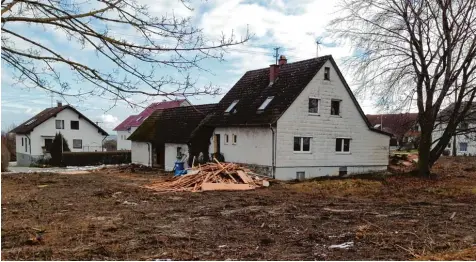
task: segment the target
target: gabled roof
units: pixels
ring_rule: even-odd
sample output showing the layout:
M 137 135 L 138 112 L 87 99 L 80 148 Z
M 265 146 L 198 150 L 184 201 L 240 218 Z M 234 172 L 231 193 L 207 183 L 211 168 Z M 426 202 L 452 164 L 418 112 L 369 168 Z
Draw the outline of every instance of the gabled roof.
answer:
M 437 119 L 439 121 L 448 121 L 452 114 L 455 110 L 455 103 L 452 103 L 444 109 L 439 112 Z M 466 122 L 476 122 L 476 102 L 473 102 L 470 106 L 469 110 L 467 111 L 463 121 Z M 462 102 L 460 107 L 458 111 L 460 113 L 462 113 L 468 102 Z
M 70 109 L 72 110 L 94 126 L 98 128 L 98 129 L 102 134 L 107 136 L 109 134 L 104 130 L 73 107 L 69 105 L 65 105 L 63 106 L 54 107 L 50 108 L 47 108 L 42 111 L 36 115 L 15 128 L 10 132 L 18 134 L 27 134 L 34 130 L 33 129 L 52 117 L 56 116 L 57 114 L 66 109 Z
M 418 117 L 418 113 L 400 113 L 398 114 L 385 114 L 367 115 L 367 119 L 368 119 L 372 127 L 385 131 L 392 134 L 397 138 L 401 138 L 410 131 L 412 127 L 416 124 Z
M 199 124 L 216 105 L 217 104 L 205 104 L 203 105 L 196 105 L 179 107 L 164 109 L 158 109 L 147 118 L 133 133 L 128 139 L 134 141 L 161 143 L 188 143 L 192 133 Z
M 282 65 L 279 69 L 279 74 L 277 80 L 271 85 L 269 77 L 270 71 L 269 67 L 246 72 L 221 100 L 216 107 L 212 115 L 206 119 L 206 123 L 202 123 L 202 126 L 264 126 L 276 123 L 281 116 L 289 107 L 301 93 L 325 63 L 330 61 L 338 74 L 365 122 L 371 130 L 388 135 L 388 133 L 378 130 L 372 128 L 361 108 L 338 68 L 333 58 L 329 55 Z M 267 98 L 272 96 L 273 98 L 262 112 L 258 112 L 258 109 Z M 225 111 L 235 100 L 239 100 L 234 109 L 237 111 L 230 113 L 225 113 Z
M 141 125 L 147 117 L 149 117 L 155 110 L 160 109 L 164 109 L 178 107 L 184 102 L 186 101 L 186 99 L 183 99 L 179 100 L 167 101 L 152 103 L 139 114 L 137 115 L 132 115 L 127 118 L 115 128 L 114 127 L 113 131 L 125 131 L 129 129 L 131 127 L 136 127 Z

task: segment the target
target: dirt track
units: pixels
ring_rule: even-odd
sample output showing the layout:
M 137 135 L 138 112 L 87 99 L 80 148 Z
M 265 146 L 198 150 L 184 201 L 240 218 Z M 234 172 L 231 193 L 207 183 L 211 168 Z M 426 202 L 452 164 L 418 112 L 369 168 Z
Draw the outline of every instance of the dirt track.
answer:
M 158 178 L 153 174 L 99 173 L 72 175 L 46 174 L 2 175 L 2 259 L 11 260 L 151 260 L 155 259 L 192 260 L 381 260 L 404 260 L 442 254 L 465 250 L 464 256 L 447 258 L 476 259 L 476 162 L 474 157 L 456 161 L 442 160 L 435 170 L 440 176 L 435 181 L 409 177 L 392 177 L 379 180 L 355 179 L 314 181 L 301 183 L 275 185 L 269 188 L 245 192 L 158 193 L 140 188 Z M 28 243 L 32 227 L 46 229 L 44 243 L 35 245 Z M 354 244 L 347 249 L 329 247 L 347 242 Z

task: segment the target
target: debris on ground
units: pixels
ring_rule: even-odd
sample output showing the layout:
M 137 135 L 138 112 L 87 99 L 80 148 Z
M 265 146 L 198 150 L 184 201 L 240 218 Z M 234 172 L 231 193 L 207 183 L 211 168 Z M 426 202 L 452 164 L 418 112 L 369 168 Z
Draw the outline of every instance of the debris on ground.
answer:
M 329 246 L 329 249 L 346 249 L 350 248 L 354 246 L 354 242 L 346 242 L 341 244 L 335 245 L 333 245 Z
M 158 191 L 189 191 L 193 192 L 204 191 L 229 190 L 249 190 L 261 187 L 269 187 L 269 181 L 251 172 L 250 170 L 233 163 L 221 163 L 217 161 L 216 163 L 209 163 L 205 165 L 193 168 L 188 170 L 187 174 L 181 176 L 175 177 L 169 181 L 159 182 L 144 187 Z

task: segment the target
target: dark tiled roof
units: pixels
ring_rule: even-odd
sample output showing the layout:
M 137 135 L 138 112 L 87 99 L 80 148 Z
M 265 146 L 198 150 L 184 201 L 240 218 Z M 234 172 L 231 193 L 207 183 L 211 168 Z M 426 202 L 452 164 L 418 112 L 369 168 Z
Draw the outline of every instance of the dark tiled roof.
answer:
M 246 72 L 221 100 L 216 107 L 212 115 L 206 119 L 206 123 L 202 123 L 201 126 L 259 126 L 273 124 L 275 123 L 300 94 L 320 69 L 327 61 L 331 62 L 364 120 L 368 125 L 371 130 L 389 135 L 387 132 L 373 129 L 368 122 L 361 108 L 338 68 L 332 56 L 324 56 L 320 57 L 286 64 L 280 67 L 277 81 L 274 84 L 270 85 L 269 75 L 270 71 L 269 67 Z M 235 108 L 237 112 L 226 115 L 225 111 L 235 99 L 239 101 Z M 270 96 L 274 97 L 263 112 L 257 113 L 258 109 L 265 100 Z
M 68 108 L 74 111 L 87 121 L 93 125 L 98 128 L 98 129 L 102 134 L 107 136 L 109 134 L 104 130 L 73 107 L 69 105 L 54 107 L 45 109 L 36 115 L 15 128 L 10 132 L 18 134 L 27 134 L 34 130 L 33 129 L 41 124 L 50 118 L 53 117 L 60 112 Z
M 134 141 L 162 143 L 188 143 L 192 133 L 199 124 L 216 105 L 217 104 L 207 104 L 203 105 L 196 105 L 157 110 L 148 117 L 128 139 Z
M 444 109 L 440 111 L 438 115 L 437 120 L 442 121 L 448 121 L 452 114 L 455 110 L 455 103 L 452 103 Z M 463 121 L 468 122 L 476 122 L 476 102 L 474 102 L 468 107 L 470 107 L 466 113 L 464 118 Z M 460 107 L 458 111 L 460 113 L 462 113 L 464 109 L 468 102 L 462 102 Z
M 136 127 L 141 125 L 145 119 L 151 115 L 155 110 L 160 109 L 164 109 L 177 107 L 181 105 L 185 100 L 186 102 L 185 98 L 180 100 L 166 101 L 153 103 L 151 104 L 140 113 L 137 115 L 132 115 L 127 118 L 115 128 L 114 127 L 113 131 L 125 131 L 129 129 L 131 127 Z
M 372 127 L 380 129 L 382 128 L 381 126 L 376 127 L 376 125 L 383 125 L 383 131 L 393 134 L 395 137 L 400 138 L 407 134 L 416 123 L 417 122 L 418 114 L 416 113 L 405 113 L 403 114 L 385 114 L 371 115 L 367 115 L 367 119 L 368 119 Z

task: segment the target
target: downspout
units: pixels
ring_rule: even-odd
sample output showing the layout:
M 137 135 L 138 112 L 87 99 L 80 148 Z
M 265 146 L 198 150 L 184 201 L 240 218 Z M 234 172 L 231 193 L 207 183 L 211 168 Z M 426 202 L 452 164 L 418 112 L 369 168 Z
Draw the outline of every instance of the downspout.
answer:
M 29 152 L 31 157 L 31 138 L 27 135 L 29 134 L 25 134 L 25 135 L 28 139 L 28 141 L 27 148 L 29 144 Z
M 147 142 L 148 150 L 148 166 L 152 166 L 151 163 L 152 156 L 151 155 L 151 143 L 149 142 Z
M 275 150 L 276 152 L 275 147 L 275 132 L 270 123 L 270 128 L 272 132 L 272 168 L 271 172 L 272 170 L 272 174 L 273 180 L 275 177 Z
M 101 147 L 102 151 L 101 149 L 102 153 L 104 150 L 104 141 L 107 137 L 108 136 L 104 136 L 104 138 L 103 138 L 101 143 Z M 117 148 L 116 149 L 117 151 Z

